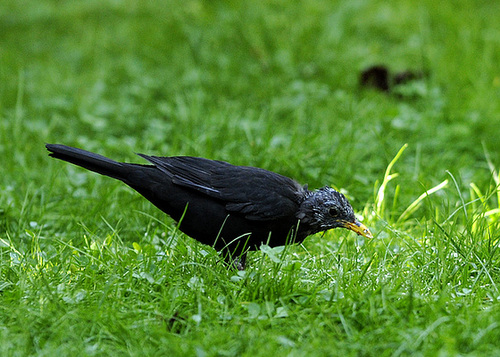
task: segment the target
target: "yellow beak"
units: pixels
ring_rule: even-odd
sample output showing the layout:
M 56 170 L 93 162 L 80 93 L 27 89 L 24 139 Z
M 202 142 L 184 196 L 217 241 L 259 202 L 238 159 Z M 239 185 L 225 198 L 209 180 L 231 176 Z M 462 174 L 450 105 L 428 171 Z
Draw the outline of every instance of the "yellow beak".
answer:
M 351 230 L 359 235 L 361 235 L 367 238 L 373 238 L 373 236 L 369 229 L 364 225 L 360 222 L 356 220 L 354 223 L 345 221 L 343 223 L 343 227 L 347 229 Z

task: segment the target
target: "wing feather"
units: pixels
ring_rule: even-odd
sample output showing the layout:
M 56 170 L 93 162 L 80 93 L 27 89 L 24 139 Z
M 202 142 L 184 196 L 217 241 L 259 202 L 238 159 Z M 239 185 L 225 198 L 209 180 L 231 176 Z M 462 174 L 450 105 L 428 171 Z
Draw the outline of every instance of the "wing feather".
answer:
M 235 212 L 245 215 L 246 219 L 259 220 L 269 220 L 293 215 L 297 212 L 301 199 L 305 193 L 304 188 L 294 180 L 270 171 L 258 168 L 242 166 L 235 166 L 225 162 L 185 156 L 173 157 L 162 157 L 139 155 L 149 161 L 165 174 L 169 176 L 174 184 L 197 191 L 212 198 L 224 201 L 229 212 Z

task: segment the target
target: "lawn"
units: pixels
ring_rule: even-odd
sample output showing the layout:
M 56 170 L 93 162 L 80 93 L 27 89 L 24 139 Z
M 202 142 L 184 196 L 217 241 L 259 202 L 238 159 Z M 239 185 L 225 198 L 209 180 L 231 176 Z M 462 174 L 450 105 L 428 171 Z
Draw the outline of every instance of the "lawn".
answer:
M 449 356 L 500 356 L 500 147 L 500 2 L 464 0 L 460 2 L 359 0 L 267 2 L 222 1 L 52 0 L 3 0 L 0 5 L 0 356 Z M 134 153 L 201 156 L 280 172 L 314 188 L 330 185 L 347 194 L 358 216 L 373 232 L 374 239 L 363 239 L 346 230 L 335 230 L 309 237 L 300 245 L 272 248 L 265 246 L 250 255 L 245 272 L 225 268 L 216 251 L 178 232 L 175 222 L 122 183 L 49 158 L 43 144 L 58 143 L 84 148 L 121 161 L 146 163 Z M 373 65 L 386 65 L 392 73 L 411 71 L 422 76 L 385 92 L 359 86 L 360 72 Z

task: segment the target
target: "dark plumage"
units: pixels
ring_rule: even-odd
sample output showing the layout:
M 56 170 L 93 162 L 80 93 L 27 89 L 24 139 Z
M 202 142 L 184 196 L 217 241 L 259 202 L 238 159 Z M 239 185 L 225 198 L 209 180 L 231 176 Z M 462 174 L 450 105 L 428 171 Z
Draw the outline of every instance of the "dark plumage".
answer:
M 259 168 L 232 165 L 225 162 L 185 156 L 169 157 L 158 157 L 138 154 L 153 165 L 130 164 L 117 162 L 100 155 L 68 146 L 47 144 L 46 146 L 52 157 L 66 161 L 90 170 L 120 180 L 137 191 L 156 206 L 177 221 L 182 219 L 179 229 L 190 237 L 224 252 L 225 256 L 234 259 L 239 258 L 239 269 L 244 267 L 246 250 L 256 250 L 263 242 L 273 246 L 283 245 L 292 240 L 296 243 L 304 240 L 308 235 L 342 226 L 366 237 L 371 237 L 369 230 L 356 219 L 352 208 L 345 196 L 328 186 L 315 191 L 310 191 L 290 178 Z
M 384 65 L 373 65 L 363 70 L 360 75 L 359 80 L 362 87 L 370 87 L 388 93 L 394 91 L 399 85 L 403 85 L 414 80 L 422 79 L 426 76 L 426 72 L 418 72 L 407 70 L 394 74 L 390 72 L 389 68 Z

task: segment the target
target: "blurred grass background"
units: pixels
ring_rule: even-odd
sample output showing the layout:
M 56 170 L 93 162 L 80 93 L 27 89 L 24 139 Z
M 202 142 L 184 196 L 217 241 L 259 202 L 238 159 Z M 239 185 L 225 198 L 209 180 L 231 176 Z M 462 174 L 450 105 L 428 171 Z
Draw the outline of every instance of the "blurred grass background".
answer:
M 271 1 L 254 3 L 239 1 L 56 1 L 8 0 L 0 3 L 0 239 L 0 350 L 2 355 L 108 354 L 287 355 L 324 354 L 329 355 L 498 354 L 498 216 L 497 183 L 491 169 L 500 167 L 499 133 L 500 126 L 500 3 L 489 1 L 434 2 L 394 1 Z M 143 199 L 120 184 L 48 158 L 43 145 L 48 142 L 72 145 L 125 161 L 141 162 L 134 152 L 158 155 L 193 155 L 270 169 L 315 187 L 330 185 L 341 188 L 378 237 L 368 244 L 341 231 L 313 237 L 280 258 L 256 252 L 253 267 L 245 277 L 223 269 L 213 251 L 177 234 L 174 224 Z M 410 70 L 427 74 L 392 94 L 359 87 L 360 71 L 374 64 L 384 64 L 394 72 Z M 382 210 L 376 210 L 377 193 L 389 163 L 405 143 L 409 145 L 392 170 L 400 174 L 387 187 Z M 396 220 L 422 193 L 449 178 L 449 185 L 424 201 L 417 211 L 402 221 Z M 479 187 L 479 194 L 470 188 L 471 182 Z

